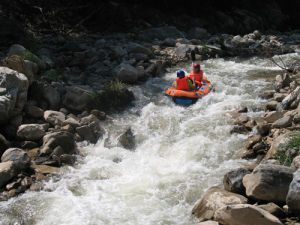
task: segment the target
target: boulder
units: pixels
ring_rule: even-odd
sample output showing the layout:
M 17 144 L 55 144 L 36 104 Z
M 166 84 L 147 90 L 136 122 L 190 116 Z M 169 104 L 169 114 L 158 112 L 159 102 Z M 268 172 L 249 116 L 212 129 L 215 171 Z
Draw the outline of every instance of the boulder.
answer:
M 266 155 L 265 158 L 266 159 L 274 158 L 276 154 L 280 149 L 281 145 L 286 143 L 290 137 L 293 133 L 289 132 L 282 134 L 277 137 L 272 141 L 271 146 Z
M 239 168 L 230 171 L 224 175 L 223 182 L 224 187 L 227 191 L 243 195 L 245 192 L 245 188 L 243 185 L 242 180 L 243 182 L 243 177 L 247 174 L 248 174 L 252 173 L 248 170 L 244 168 Z
M 246 147 L 247 149 L 251 149 L 256 143 L 257 145 L 257 143 L 262 141 L 262 136 L 258 135 L 253 135 L 255 136 L 250 136 L 248 139 L 247 144 L 246 142 Z
M 63 112 L 56 111 L 48 110 L 44 112 L 44 117 L 45 121 L 49 123 L 54 126 L 57 125 L 61 125 L 65 119 L 65 114 L 61 113 Z
M 43 110 L 40 108 L 36 106 L 30 105 L 25 105 L 24 111 L 25 111 L 27 115 L 33 118 L 42 118 L 44 114 L 44 110 Z
M 268 134 L 269 134 L 271 128 L 271 124 L 266 123 L 268 122 L 263 121 L 263 122 L 258 123 L 256 127 L 257 130 L 260 135 L 265 136 Z
M 279 218 L 284 218 L 286 215 L 284 211 L 284 210 L 274 203 L 267 203 L 269 204 L 262 205 L 258 205 L 258 207 L 262 209 L 267 211 L 273 215 Z
M 272 128 L 283 128 L 290 127 L 292 125 L 293 117 L 291 116 L 286 116 L 277 120 L 272 124 Z
M 49 125 L 47 124 L 24 124 L 18 127 L 17 135 L 20 139 L 32 141 L 36 141 L 41 139 L 45 134 L 45 131 L 48 129 Z
M 8 68 L 4 67 L 0 67 L 0 123 L 6 123 L 8 119 L 21 113 L 25 104 L 27 100 L 27 93 L 29 84 L 26 76 L 22 74 Z
M 115 69 L 116 78 L 120 81 L 122 82 L 129 83 L 133 84 L 137 82 L 144 74 L 140 73 L 142 72 L 140 71 L 131 65 L 123 62 L 118 66 Z
M 91 91 L 91 87 L 87 86 L 82 86 L 76 85 L 78 86 L 67 86 L 66 88 L 67 92 L 63 99 L 63 103 L 65 107 L 71 110 L 80 111 L 86 110 L 90 102 L 93 95 L 93 91 Z
M 13 162 L 11 161 L 6 161 L 8 162 L 4 162 L 0 163 L 0 188 L 5 185 L 14 177 L 17 175 L 17 171 Z
M 58 173 L 60 172 L 60 168 L 44 165 L 37 165 L 33 164 L 32 166 L 31 164 L 31 168 L 37 173 L 47 174 Z
M 256 206 L 248 204 L 235 204 L 237 205 L 232 205 L 223 207 L 217 210 L 215 214 L 215 220 L 222 224 L 231 225 L 283 225 L 278 218 L 274 216 L 268 212 Z
M 76 145 L 74 139 L 74 135 L 68 132 L 64 131 L 59 131 L 51 133 L 45 135 L 43 138 L 43 145 L 40 150 L 40 154 L 43 155 L 51 154 L 54 150 L 56 147 L 60 146 L 62 149 L 64 154 L 71 154 L 75 152 L 75 149 Z
M 294 214 L 299 216 L 300 214 L 300 169 L 299 169 L 294 173 L 292 182 L 290 184 L 288 192 L 286 199 L 286 202 L 290 211 Z
M 104 132 L 104 131 L 101 127 L 99 123 L 99 122 L 94 121 L 94 122 L 89 123 L 86 125 L 81 126 L 76 128 L 76 131 L 83 139 L 95 144 L 99 139 L 99 138 L 103 136 Z
M 152 51 L 150 49 L 143 46 L 137 43 L 131 42 L 129 42 L 126 47 L 129 54 L 130 53 L 143 54 L 147 55 L 151 55 L 152 53 Z
M 76 118 L 69 117 L 69 118 L 62 122 L 62 126 L 70 125 L 74 130 L 75 128 L 80 126 L 80 124 L 79 120 L 75 119 Z
M 26 48 L 19 44 L 13 44 L 9 49 L 7 56 L 8 54 L 8 56 L 17 55 L 22 56 L 23 54 L 26 50 Z
M 299 86 L 287 96 L 283 99 L 281 103 L 277 105 L 277 111 L 281 111 L 284 110 L 289 109 L 290 106 L 296 99 L 300 94 L 300 86 Z
M 261 117 L 262 119 L 268 123 L 272 123 L 281 118 L 284 116 L 285 111 L 280 111 L 282 112 L 276 111 L 272 111 L 274 112 L 270 112 L 264 113 Z
M 8 148 L 3 154 L 1 158 L 1 162 L 5 162 L 12 161 L 14 164 L 16 169 L 22 170 L 28 168 L 30 164 L 30 158 L 26 152 L 21 149 L 17 148 Z
M 266 106 L 265 104 L 265 109 L 268 110 L 272 111 L 276 110 L 276 109 L 278 102 L 273 100 L 274 101 L 267 102 Z
M 266 164 L 261 164 L 254 169 L 252 173 L 244 176 L 243 181 L 243 185 L 246 187 L 246 195 L 257 200 L 265 201 L 269 201 L 281 203 L 284 203 L 286 198 L 290 183 L 292 180 L 294 170 L 288 167 L 278 165 Z
M 49 85 L 48 86 L 44 86 L 42 91 L 43 97 L 46 100 L 50 107 L 50 109 L 57 110 L 59 108 L 61 100 L 60 94 L 58 90 L 56 88 Z
M 211 188 L 207 190 L 199 202 L 199 203 L 196 204 L 192 210 L 192 214 L 197 217 L 200 218 L 206 219 L 208 220 L 213 218 L 216 210 L 225 206 L 237 204 L 242 204 L 247 203 L 247 198 L 238 194 L 232 193 L 224 190 L 218 187 L 211 187 Z
M 23 60 L 21 56 L 16 55 L 12 55 L 7 57 L 1 61 L 1 65 L 9 68 L 25 75 L 27 78 L 29 82 L 29 86 L 34 81 L 34 77 L 36 72 L 37 72 L 37 65 L 34 63 L 26 60 L 26 62 Z
M 132 132 L 131 128 L 129 128 L 119 136 L 119 143 L 125 148 L 131 150 L 133 150 L 135 146 L 135 137 Z

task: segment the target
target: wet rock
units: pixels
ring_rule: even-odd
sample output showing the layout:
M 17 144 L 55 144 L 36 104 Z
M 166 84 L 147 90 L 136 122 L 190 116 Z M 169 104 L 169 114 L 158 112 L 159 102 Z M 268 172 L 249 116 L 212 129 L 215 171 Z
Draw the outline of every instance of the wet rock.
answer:
M 243 185 L 242 181 L 244 176 L 247 174 L 251 173 L 250 171 L 244 168 L 239 168 L 230 171 L 224 175 L 223 182 L 224 187 L 227 191 L 243 195 L 245 192 L 245 188 Z
M 259 207 L 248 204 L 235 204 L 237 205 L 232 205 L 223 207 L 217 210 L 215 214 L 215 218 L 218 222 L 222 224 L 239 225 L 283 225 L 278 218 L 274 216 L 268 212 L 264 210 L 259 208 Z
M 244 126 L 237 125 L 233 126 L 233 127 L 230 132 L 231 134 L 235 133 L 244 134 L 248 133 L 250 131 Z
M 61 100 L 61 97 L 59 91 L 54 87 L 50 85 L 48 85 L 43 87 L 43 92 L 42 90 L 43 97 L 47 102 L 49 105 L 50 109 L 55 110 L 57 110 L 59 108 Z
M 54 126 L 57 125 L 61 125 L 65 119 L 65 115 L 63 113 L 56 111 L 48 110 L 44 112 L 44 117 L 45 121 L 49 123 Z
M 274 93 L 274 100 L 278 102 L 282 102 L 282 101 L 287 95 L 288 94 L 282 93 Z
M 248 112 L 248 108 L 244 106 L 244 107 L 241 108 L 236 112 L 241 113 L 247 113 Z
M 30 191 L 41 191 L 43 187 L 43 184 L 41 183 L 34 183 L 30 186 L 29 190 L 30 188 Z
M 298 169 L 293 175 L 293 179 L 291 183 L 290 184 L 288 192 L 286 199 L 286 203 L 287 203 L 289 209 L 293 214 L 298 215 L 300 214 L 300 169 Z
M 225 117 L 232 120 L 239 119 L 237 118 L 241 115 L 238 111 L 240 110 L 235 110 L 225 113 Z
M 271 128 L 271 124 L 269 124 L 266 122 L 261 122 L 257 124 L 256 128 L 257 130 L 260 135 L 264 136 L 268 134 L 269 134 Z
M 105 120 L 106 119 L 106 115 L 105 112 L 95 109 L 93 110 L 91 110 L 91 114 L 95 116 L 100 120 Z
M 260 117 L 268 123 L 272 123 L 281 118 L 284 116 L 285 111 L 280 111 L 282 112 L 276 111 L 272 111 L 274 112 L 269 112 L 265 113 Z
M 121 135 L 119 138 L 119 142 L 124 148 L 132 150 L 135 148 L 135 137 L 132 132 L 131 128 L 128 129 L 122 134 Z
M 62 122 L 62 126 L 70 125 L 74 130 L 75 128 L 80 126 L 80 124 L 79 120 L 75 119 L 76 118 L 69 117 L 69 118 Z
M 27 92 L 29 84 L 27 78 L 22 74 L 8 68 L 4 67 L 0 67 L 0 123 L 6 123 L 8 119 L 21 113 L 25 104 L 27 100 Z
M 45 132 L 49 127 L 49 125 L 47 124 L 25 124 L 18 127 L 17 135 L 20 139 L 32 141 L 36 141 L 41 139 L 45 134 Z
M 254 120 L 249 120 L 248 122 L 243 125 L 250 131 L 255 127 L 256 123 Z
M 122 82 L 134 84 L 135 83 L 144 75 L 144 73 L 140 71 L 131 65 L 127 63 L 122 63 L 117 67 L 116 66 L 115 71 L 116 77 L 117 79 Z
M 261 205 L 256 206 L 264 210 L 265 210 L 275 216 L 279 218 L 284 218 L 286 215 L 284 211 L 284 210 L 274 203 L 267 203 L 269 204 Z
M 43 137 L 43 145 L 40 150 L 40 152 L 42 155 L 46 155 L 52 153 L 55 148 L 59 146 L 63 149 L 63 153 L 70 154 L 74 153 L 76 145 L 74 139 L 74 135 L 68 132 L 64 131 L 57 131 L 59 132 L 55 132 L 47 134 Z
M 267 98 L 272 98 L 275 93 L 275 91 L 273 90 L 265 90 L 261 96 L 262 98 L 266 98 L 269 99 Z
M 244 176 L 243 181 L 243 185 L 246 187 L 246 195 L 257 200 L 284 203 L 287 195 L 290 183 L 292 180 L 293 172 L 294 170 L 288 167 L 276 165 L 265 164 L 261 164 L 254 169 L 252 173 Z
M 198 204 L 196 204 L 192 210 L 192 214 L 197 217 L 200 218 L 206 219 L 208 220 L 213 218 L 216 210 L 225 206 L 237 204 L 247 203 L 247 198 L 238 194 L 232 193 L 224 190 L 218 187 L 212 187 L 207 191 L 205 193 Z
M 38 165 L 32 164 L 31 167 L 36 173 L 49 174 L 55 173 L 59 173 L 60 172 L 60 168 L 48 166 L 46 165 Z
M 234 124 L 237 125 L 242 125 L 248 122 L 249 121 L 249 117 L 246 115 L 241 115 L 237 118 L 238 119 L 234 121 Z
M 67 92 L 63 99 L 63 103 L 65 107 L 71 110 L 80 111 L 86 110 L 87 109 L 93 95 L 93 92 L 91 87 L 87 86 L 82 86 L 76 85 L 78 86 L 67 86 L 66 88 Z
M 21 149 L 17 148 L 8 148 L 3 154 L 1 158 L 1 162 L 13 161 L 14 164 L 16 169 L 20 169 L 21 170 L 26 169 L 29 167 L 30 163 L 30 158 L 26 152 Z
M 63 154 L 60 156 L 60 162 L 64 164 L 72 165 L 74 164 L 76 160 L 76 156 L 75 155 Z
M 104 131 L 101 127 L 99 123 L 99 122 L 94 121 L 90 123 L 89 123 L 86 125 L 81 126 L 76 128 L 76 131 L 83 139 L 95 144 L 104 133 Z
M 291 116 L 286 116 L 277 120 L 272 124 L 272 128 L 283 128 L 290 127 L 292 125 L 293 117 Z
M 38 145 L 39 144 L 33 141 L 24 141 L 20 143 L 20 147 L 23 149 L 32 149 L 37 147 Z
M 9 161 L 5 162 L 1 162 L 0 165 L 0 188 L 6 184 L 14 177 L 17 175 L 17 171 L 13 162 L 12 161 Z
M 251 148 L 256 144 L 262 140 L 262 136 L 258 135 L 254 135 L 254 136 L 249 137 L 247 142 L 246 144 L 246 148 L 249 149 Z
M 33 118 L 42 118 L 44 114 L 44 110 L 43 110 L 40 108 L 36 106 L 30 105 L 25 105 L 24 111 L 25 111 L 27 115 Z
M 278 102 L 276 101 L 272 101 L 268 102 L 265 106 L 265 109 L 268 110 L 272 111 L 276 110 L 276 109 Z

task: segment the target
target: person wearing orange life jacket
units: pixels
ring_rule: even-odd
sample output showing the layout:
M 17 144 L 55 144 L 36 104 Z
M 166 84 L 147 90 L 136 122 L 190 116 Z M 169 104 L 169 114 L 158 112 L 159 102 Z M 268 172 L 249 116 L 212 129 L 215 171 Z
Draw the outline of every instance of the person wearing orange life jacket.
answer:
M 194 64 L 193 66 L 193 70 L 191 72 L 189 76 L 191 80 L 195 81 L 195 84 L 196 88 L 201 87 L 203 83 L 203 71 L 201 69 L 199 64 Z
M 178 72 L 177 70 L 177 78 L 175 82 L 175 88 L 178 90 L 184 90 L 188 91 L 196 89 L 195 88 L 194 84 L 193 86 L 193 81 L 188 77 L 185 76 L 185 72 L 183 70 L 179 70 Z

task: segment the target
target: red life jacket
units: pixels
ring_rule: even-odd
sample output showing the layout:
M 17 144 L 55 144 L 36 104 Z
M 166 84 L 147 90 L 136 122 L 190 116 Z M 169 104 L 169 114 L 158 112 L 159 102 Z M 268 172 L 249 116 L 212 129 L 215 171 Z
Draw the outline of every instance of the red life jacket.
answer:
M 192 71 L 189 76 L 191 80 L 193 80 L 194 82 L 194 75 L 195 77 L 195 81 L 197 81 L 202 83 L 203 73 L 202 69 L 201 71 L 200 69 L 200 73 L 195 73 Z
M 186 77 L 182 78 L 178 78 L 176 79 L 177 85 L 176 89 L 179 90 L 189 90 L 187 91 L 191 90 L 191 89 L 188 84 L 188 80 L 190 79 L 189 77 Z

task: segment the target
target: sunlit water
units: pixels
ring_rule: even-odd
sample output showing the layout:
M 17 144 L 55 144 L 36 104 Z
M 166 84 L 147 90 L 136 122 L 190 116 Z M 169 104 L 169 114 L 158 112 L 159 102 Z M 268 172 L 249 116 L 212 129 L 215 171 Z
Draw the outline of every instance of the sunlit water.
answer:
M 140 87 L 131 87 L 136 97 L 135 106 L 120 115 L 113 115 L 114 119 L 112 123 L 103 125 L 107 131 L 105 137 L 95 145 L 90 145 L 85 147 L 88 154 L 86 158 L 82 159 L 73 167 L 64 167 L 60 180 L 48 182 L 44 191 L 38 192 L 28 192 L 16 198 L 0 203 L 0 224 L 25 224 L 54 225 L 62 224 L 75 225 L 140 225 L 195 224 L 198 220 L 191 217 L 191 209 L 200 198 L 206 189 L 213 185 L 220 185 L 225 172 L 250 163 L 235 157 L 243 150 L 244 141 L 248 136 L 239 134 L 230 135 L 231 123 L 223 116 L 227 111 L 246 106 L 251 110 L 247 114 L 252 117 L 258 116 L 261 112 L 257 108 L 264 102 L 258 96 L 265 88 L 272 86 L 266 79 L 275 75 L 278 68 L 274 67 L 269 61 L 253 58 L 249 60 L 236 60 L 213 59 L 203 62 L 202 67 L 205 74 L 215 87 L 215 91 L 206 96 L 190 107 L 177 106 L 164 95 L 164 90 L 175 80 L 175 72 L 168 73 L 161 78 L 153 78 Z M 133 132 L 136 136 L 136 151 L 130 151 L 118 146 L 116 139 L 122 130 L 131 127 Z M 186 64 L 184 68 L 188 72 L 191 68 L 191 64 Z

